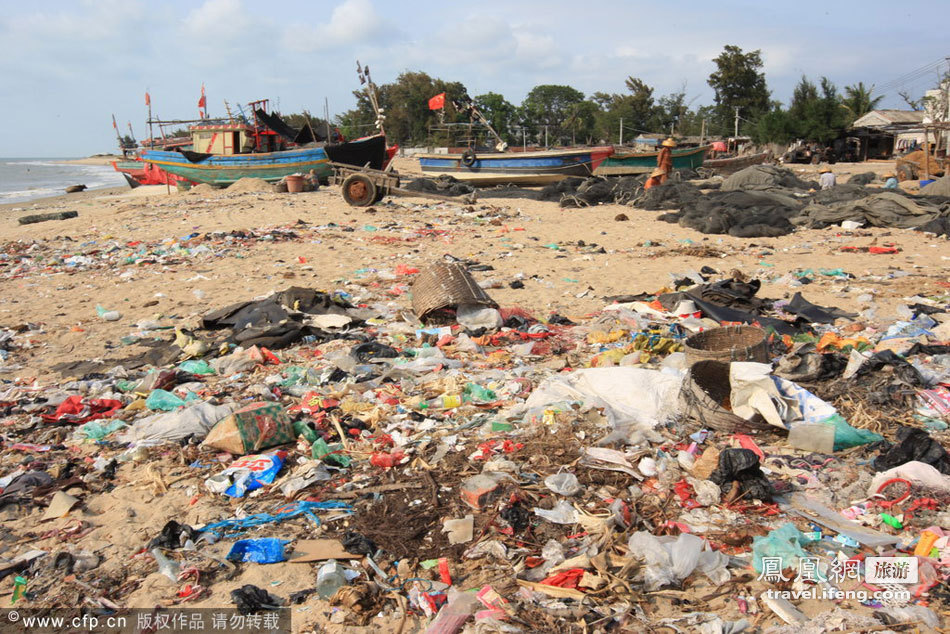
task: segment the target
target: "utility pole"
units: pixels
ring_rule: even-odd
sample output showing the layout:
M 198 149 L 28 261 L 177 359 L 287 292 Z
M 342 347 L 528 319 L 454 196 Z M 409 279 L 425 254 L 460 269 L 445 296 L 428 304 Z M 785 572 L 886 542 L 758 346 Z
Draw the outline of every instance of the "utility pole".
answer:
M 706 126 L 706 118 L 702 118 L 701 130 L 700 141 L 699 145 L 702 146 L 704 145 Z
M 623 119 L 621 116 L 620 120 L 619 141 L 619 145 L 623 146 Z
M 329 116 L 328 99 L 329 98 L 325 97 L 325 119 L 327 131 L 327 138 L 326 143 L 331 144 L 332 142 L 330 125 Z
M 546 125 L 544 126 L 545 130 L 545 148 L 548 148 L 548 125 Z
M 735 107 L 734 137 L 738 137 L 739 121 L 739 107 Z

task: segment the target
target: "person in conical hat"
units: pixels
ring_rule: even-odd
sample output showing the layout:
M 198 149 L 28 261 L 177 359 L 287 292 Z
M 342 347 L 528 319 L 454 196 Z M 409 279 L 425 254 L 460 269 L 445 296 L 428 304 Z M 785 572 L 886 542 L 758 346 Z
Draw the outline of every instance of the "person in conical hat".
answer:
M 672 148 L 677 146 L 675 142 L 672 138 L 668 138 L 661 143 L 661 148 L 657 156 L 657 165 L 658 169 L 662 170 L 663 174 L 659 176 L 659 184 L 665 183 L 673 169 Z
M 836 176 L 830 168 L 826 166 L 819 169 L 820 178 L 819 179 L 820 188 L 823 190 L 836 186 Z
M 650 174 L 650 176 L 644 185 L 644 189 L 649 189 L 658 185 L 662 183 L 661 179 L 662 177 L 665 181 L 666 173 L 662 168 L 656 167 Z

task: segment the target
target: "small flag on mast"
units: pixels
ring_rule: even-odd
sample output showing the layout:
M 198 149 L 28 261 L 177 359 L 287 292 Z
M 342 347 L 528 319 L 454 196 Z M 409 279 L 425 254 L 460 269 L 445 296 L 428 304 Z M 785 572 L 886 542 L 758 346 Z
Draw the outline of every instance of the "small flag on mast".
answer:
M 205 118 L 207 110 L 206 102 L 205 87 L 202 83 L 201 92 L 201 96 L 198 102 L 199 114 L 201 118 Z M 204 112 L 201 110 L 204 109 Z
M 444 109 L 446 93 L 443 92 L 431 98 L 428 103 L 430 110 L 435 110 Z
M 150 96 L 148 92 L 146 90 L 145 97 L 145 104 L 146 106 L 150 106 Z
M 112 118 L 112 120 L 114 129 L 118 130 L 115 118 L 113 113 Z

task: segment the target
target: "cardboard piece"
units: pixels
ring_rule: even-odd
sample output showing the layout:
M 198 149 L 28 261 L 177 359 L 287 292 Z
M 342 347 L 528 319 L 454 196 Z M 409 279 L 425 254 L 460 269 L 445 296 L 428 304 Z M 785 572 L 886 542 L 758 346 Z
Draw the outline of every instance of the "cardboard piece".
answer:
M 258 452 L 264 449 L 295 441 L 295 436 L 290 417 L 281 405 L 274 403 L 256 402 L 243 407 L 217 423 L 209 433 L 203 444 L 210 447 L 238 455 Z
M 315 540 L 297 540 L 294 544 L 294 553 L 286 560 L 290 563 L 306 563 L 322 561 L 333 559 L 339 560 L 360 559 L 362 555 L 348 553 L 338 540 L 330 539 L 317 539 Z
M 66 516 L 71 509 L 79 502 L 79 499 L 62 491 L 57 491 L 53 496 L 49 505 L 40 521 L 46 521 L 59 518 Z

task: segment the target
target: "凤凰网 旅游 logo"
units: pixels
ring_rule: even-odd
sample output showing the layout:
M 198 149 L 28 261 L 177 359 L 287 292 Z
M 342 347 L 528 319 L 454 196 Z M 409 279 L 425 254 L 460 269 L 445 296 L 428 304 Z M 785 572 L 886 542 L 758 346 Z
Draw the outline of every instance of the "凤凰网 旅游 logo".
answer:
M 916 557 L 867 557 L 865 561 L 865 579 L 867 583 L 883 583 L 914 584 L 918 583 L 918 561 Z

